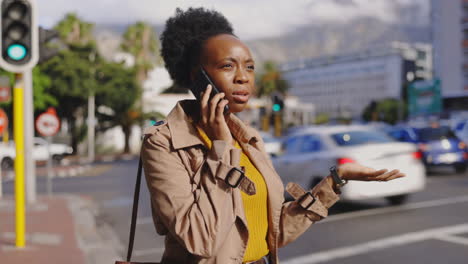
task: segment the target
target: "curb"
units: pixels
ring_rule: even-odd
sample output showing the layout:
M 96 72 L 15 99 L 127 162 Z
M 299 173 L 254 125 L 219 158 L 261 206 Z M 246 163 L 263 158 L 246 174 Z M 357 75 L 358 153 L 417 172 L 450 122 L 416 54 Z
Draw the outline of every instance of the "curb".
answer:
M 122 255 L 123 247 L 115 231 L 107 224 L 102 221 L 98 223 L 96 220 L 99 213 L 98 207 L 91 198 L 73 195 L 66 195 L 68 206 L 73 216 L 76 236 L 78 246 L 85 256 L 88 264 L 114 263 L 116 260 L 123 259 Z

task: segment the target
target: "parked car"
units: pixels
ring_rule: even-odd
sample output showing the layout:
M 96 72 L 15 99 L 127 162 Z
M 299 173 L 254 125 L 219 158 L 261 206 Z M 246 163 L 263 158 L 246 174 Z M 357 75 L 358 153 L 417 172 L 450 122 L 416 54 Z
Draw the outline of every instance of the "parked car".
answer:
M 385 198 L 392 204 L 401 204 L 405 202 L 409 194 L 423 189 L 426 181 L 425 167 L 421 161 L 421 154 L 414 144 L 398 142 L 377 129 L 369 126 L 355 125 L 351 126 L 309 127 L 297 132 L 284 139 L 283 154 L 272 160 L 275 167 L 285 183 L 292 181 L 300 184 L 305 188 L 311 188 L 328 175 L 329 168 L 334 165 L 338 165 L 350 162 L 356 162 L 377 169 L 398 169 L 407 175 L 407 177 L 388 182 L 373 182 L 351 181 L 343 187 L 341 198 L 347 200 L 358 200 L 372 198 Z
M 271 134 L 261 131 L 259 132 L 265 144 L 265 150 L 269 155 L 273 157 L 278 155 L 281 151 L 281 140 L 272 136 Z
M 52 143 L 50 146 L 50 154 L 49 151 L 48 142 L 42 138 L 36 137 L 34 139 L 33 159 L 37 161 L 46 161 L 51 157 L 54 162 L 59 162 L 66 156 L 72 154 L 73 150 L 69 145 L 63 144 Z M 6 143 L 0 144 L 0 165 L 2 169 L 10 169 L 14 167 L 14 159 L 16 155 L 16 151 L 15 146 L 13 141 Z
M 458 122 L 457 122 L 454 127 L 454 132 L 457 136 L 459 138 L 466 144 L 468 144 L 468 120 L 463 120 Z
M 461 173 L 466 172 L 468 161 L 468 151 L 467 144 L 460 140 L 450 128 L 449 126 L 438 126 L 434 127 L 427 127 L 415 129 L 418 139 L 418 145 L 423 155 L 423 160 L 426 166 L 433 166 L 448 165 L 453 166 L 456 172 Z

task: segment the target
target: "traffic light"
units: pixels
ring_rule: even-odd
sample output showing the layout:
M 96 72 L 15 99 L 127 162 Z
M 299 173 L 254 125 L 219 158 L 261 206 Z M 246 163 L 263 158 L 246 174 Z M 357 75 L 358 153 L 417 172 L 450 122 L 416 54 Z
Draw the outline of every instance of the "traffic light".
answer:
M 1 52 L 0 63 L 0 67 L 12 72 L 22 72 L 35 66 L 38 60 L 38 29 L 36 21 L 36 8 L 34 0 L 1 0 L 1 10 L 0 25 L 1 35 L 0 48 Z
M 279 112 L 283 109 L 284 105 L 284 103 L 283 99 L 280 95 L 276 94 L 272 96 L 272 108 L 273 112 Z
M 45 29 L 41 27 L 39 27 L 39 59 L 38 63 L 42 63 L 48 60 L 59 53 L 59 49 L 52 47 L 49 46 L 49 42 L 59 37 L 59 32 L 55 30 Z

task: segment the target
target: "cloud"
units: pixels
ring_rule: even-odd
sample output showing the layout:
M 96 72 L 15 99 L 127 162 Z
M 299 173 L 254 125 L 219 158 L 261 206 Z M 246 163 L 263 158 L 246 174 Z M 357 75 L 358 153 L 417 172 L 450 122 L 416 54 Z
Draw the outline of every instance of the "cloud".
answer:
M 50 27 L 63 17 L 66 12 L 75 12 L 85 20 L 96 23 L 106 23 L 128 24 L 140 20 L 146 21 L 153 24 L 163 24 L 166 19 L 173 15 L 177 7 L 185 9 L 191 6 L 197 7 L 201 6 L 218 10 L 226 16 L 232 23 L 237 34 L 242 38 L 247 39 L 279 35 L 298 26 L 319 21 L 344 21 L 361 16 L 369 16 L 392 22 L 398 20 L 394 8 L 396 4 L 404 6 L 420 2 L 422 8 L 428 9 L 428 0 L 298 0 L 291 1 L 283 0 L 239 0 L 235 1 L 219 0 L 139 0 L 135 1 L 127 0 L 82 0 L 73 2 L 61 0 L 37 0 L 39 7 L 39 20 L 42 25 Z

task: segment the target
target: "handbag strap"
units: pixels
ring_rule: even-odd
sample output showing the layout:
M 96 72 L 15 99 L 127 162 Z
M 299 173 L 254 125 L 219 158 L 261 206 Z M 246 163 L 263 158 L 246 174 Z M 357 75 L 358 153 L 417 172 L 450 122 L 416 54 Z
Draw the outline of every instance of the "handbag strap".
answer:
M 137 216 L 139 199 L 140 188 L 142 169 L 142 161 L 141 156 L 139 159 L 138 168 L 135 187 L 134 194 L 133 206 L 132 211 L 131 225 L 129 237 L 129 241 L 127 255 L 126 261 L 129 262 L 131 258 L 133 249 L 135 233 Z

